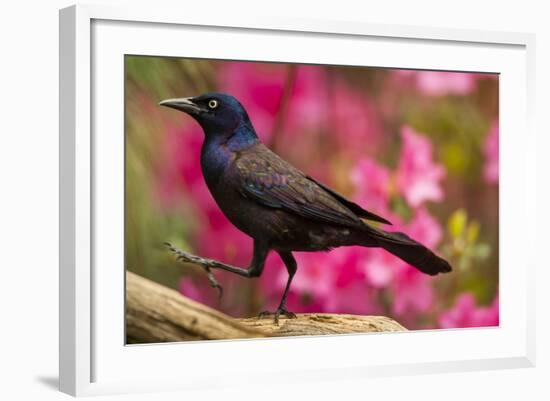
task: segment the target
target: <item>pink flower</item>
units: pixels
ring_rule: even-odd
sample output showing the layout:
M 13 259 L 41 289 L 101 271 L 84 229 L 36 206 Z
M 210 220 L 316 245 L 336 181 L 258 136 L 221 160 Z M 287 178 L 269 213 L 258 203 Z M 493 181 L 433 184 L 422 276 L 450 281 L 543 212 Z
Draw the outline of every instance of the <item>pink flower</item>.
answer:
M 365 279 L 365 273 L 364 266 L 369 250 L 359 247 L 342 247 L 327 253 L 294 253 L 299 267 L 295 277 L 289 295 L 288 306 L 294 308 L 298 311 L 309 311 L 312 305 L 316 306 L 316 312 L 361 313 L 371 313 L 376 310 L 375 302 L 372 297 L 372 291 Z M 288 276 L 285 268 L 280 263 L 276 268 L 278 273 L 275 278 L 263 279 L 264 286 L 276 282 L 275 288 L 271 289 L 271 298 L 278 300 L 283 292 Z
M 390 253 L 379 249 L 372 249 L 367 251 L 363 260 L 359 265 L 369 285 L 375 288 L 391 287 L 394 295 L 393 312 L 400 315 L 410 312 L 425 312 L 430 308 L 433 300 L 433 292 L 429 278 Z M 361 159 L 352 172 L 352 180 L 357 188 L 355 200 L 372 210 L 381 212 L 393 222 L 393 230 L 403 231 L 428 247 L 435 247 L 442 238 L 442 229 L 438 222 L 427 211 L 423 206 L 416 209 L 414 217 L 409 224 L 404 225 L 398 217 L 391 214 L 388 210 L 390 172 L 369 159 Z M 420 153 L 426 153 L 426 147 L 424 139 L 409 131 L 405 131 L 404 135 L 409 141 L 409 147 L 404 153 L 410 152 L 410 147 L 411 140 L 420 139 Z M 424 166 L 421 158 L 420 166 Z
M 404 265 L 400 270 L 392 283 L 392 292 L 394 296 L 392 306 L 393 313 L 400 315 L 413 314 L 419 312 L 428 312 L 432 306 L 433 300 L 433 290 L 429 276 L 408 265 Z
M 367 158 L 362 158 L 357 163 L 351 172 L 351 179 L 356 189 L 355 191 L 354 200 L 375 213 L 383 213 L 387 210 L 390 188 L 390 173 L 388 169 L 377 164 L 374 160 Z
M 431 308 L 433 301 L 433 291 L 430 278 L 391 254 L 381 249 L 367 249 L 359 247 L 342 247 L 327 253 L 295 253 L 299 268 L 293 282 L 289 304 L 301 311 L 306 311 L 314 304 L 318 312 L 359 313 L 373 313 L 380 310 L 374 295 L 376 289 L 391 288 L 394 299 L 392 311 L 398 315 L 414 314 L 420 312 L 426 312 Z M 424 208 L 419 208 L 410 224 L 404 225 L 396 218 L 394 229 L 404 231 L 431 247 L 435 247 L 442 237 L 442 230 L 438 223 Z M 278 272 L 275 277 L 263 280 L 264 286 L 270 285 L 271 298 L 280 298 L 288 277 L 285 267 L 279 263 L 276 268 Z
M 200 127 L 194 123 L 190 123 L 182 128 L 167 127 L 165 137 L 161 150 L 162 154 L 159 160 L 163 161 L 156 168 L 155 186 L 157 198 L 164 207 L 174 207 L 177 202 L 180 201 L 181 190 L 185 188 L 190 188 L 194 186 L 203 179 L 200 164 L 200 151 L 204 136 Z
M 485 141 L 484 149 L 485 159 L 486 157 L 484 168 L 484 176 L 487 182 L 492 183 L 498 183 L 499 177 L 499 128 L 498 121 L 494 121 L 491 126 L 489 133 Z
M 375 298 L 375 292 L 368 288 L 368 287 L 364 282 L 356 281 L 351 283 L 344 288 L 336 288 L 331 297 L 327 299 L 324 305 L 324 310 L 329 313 L 342 313 L 363 315 L 372 314 L 380 314 L 381 310 Z
M 327 79 L 325 69 L 320 66 L 309 66 L 295 65 L 295 76 L 287 109 L 286 121 L 284 121 L 284 130 L 292 137 L 300 136 L 300 132 L 314 127 L 318 127 L 326 116 L 327 109 L 330 105 L 329 100 L 321 95 L 327 84 Z
M 458 72 L 431 71 L 411 70 L 395 70 L 395 74 L 398 80 L 402 78 L 411 79 L 417 88 L 425 95 L 438 96 L 453 94 L 456 95 L 467 95 L 474 91 L 478 79 L 483 76 L 487 76 L 489 74 L 482 74 Z
M 468 73 L 425 71 L 418 72 L 417 79 L 417 84 L 423 93 L 433 95 L 457 94 L 462 95 L 468 94 L 474 90 L 476 81 L 475 74 Z
M 438 221 L 432 216 L 428 212 L 425 207 L 419 207 L 416 211 L 414 217 L 408 225 L 403 229 L 408 235 L 429 248 L 433 249 L 438 245 L 441 240 L 443 235 L 443 231 Z
M 323 165 L 319 161 L 322 157 L 318 142 L 323 128 L 330 129 L 326 122 L 330 120 L 327 111 L 331 101 L 322 95 L 326 90 L 327 81 L 325 68 L 321 66 L 311 66 L 295 65 L 286 69 L 283 84 L 283 91 L 288 97 L 281 97 L 280 107 L 275 112 L 268 145 L 276 151 L 282 151 L 285 157 L 291 159 L 302 160 L 311 172 Z M 312 149 L 312 151 L 304 153 L 302 149 Z M 271 137 L 272 133 L 277 137 Z
M 457 299 L 453 307 L 439 316 L 439 324 L 441 328 L 456 328 L 473 327 L 498 326 L 499 322 L 499 305 L 498 294 L 494 299 L 492 303 L 488 306 L 477 307 L 474 296 L 469 293 L 462 293 Z
M 219 260 L 224 262 L 241 266 L 246 266 L 252 257 L 252 239 L 240 231 L 232 225 L 221 211 L 210 210 L 208 220 L 201 222 L 202 228 L 197 234 L 197 238 L 196 242 L 198 250 L 202 256 Z
M 378 113 L 370 101 L 362 94 L 351 87 L 344 80 L 336 80 L 330 93 L 330 101 L 327 112 L 329 117 L 328 121 L 330 125 L 330 133 L 339 143 L 345 151 L 347 158 L 351 154 L 358 153 L 362 154 L 366 151 L 377 149 L 379 140 L 379 135 L 382 130 L 381 124 L 378 118 Z
M 278 110 L 279 110 L 283 94 L 285 80 L 287 76 L 285 66 L 277 64 L 240 62 L 224 62 L 219 74 L 219 78 L 222 91 L 230 93 L 238 99 L 243 105 L 249 114 L 260 138 L 265 141 L 269 140 Z
M 286 65 L 234 62 L 221 63 L 219 79 L 222 90 L 232 94 L 245 106 L 261 139 L 269 144 L 276 125 L 280 123 L 277 142 L 282 149 L 307 147 L 310 139 L 321 132 L 329 132 L 328 138 L 337 145 L 337 149 L 346 148 L 346 154 L 376 148 L 378 133 L 382 131 L 378 117 L 378 113 L 371 102 L 341 79 L 328 82 L 326 67 L 320 66 Z M 291 84 L 284 120 L 278 121 L 282 108 L 282 103 L 288 84 Z M 360 144 L 354 146 L 348 144 Z
M 326 301 L 335 294 L 335 286 L 337 266 L 333 266 L 328 263 L 326 253 L 294 253 L 297 262 L 299 267 L 294 277 L 287 299 L 287 309 L 297 312 L 321 312 L 326 311 Z M 268 266 L 261 279 L 263 287 L 269 298 L 269 308 L 276 308 L 285 288 L 288 278 L 287 270 L 281 262 L 277 261 L 272 267 Z
M 295 255 L 299 268 L 293 280 L 292 286 L 294 291 L 311 295 L 323 299 L 331 296 L 332 291 L 335 286 L 339 266 L 333 264 L 329 261 L 331 253 L 315 252 L 317 253 L 295 253 Z M 279 279 L 281 288 L 286 284 L 287 274 L 286 269 L 282 272 Z
M 397 270 L 390 284 L 394 295 L 394 301 L 392 307 L 393 312 L 399 315 L 411 312 L 427 312 L 432 307 L 433 297 L 432 278 L 413 267 L 402 262 Z M 425 208 L 421 207 L 417 211 L 412 221 L 407 225 L 402 228 L 404 232 L 427 247 L 434 249 L 440 241 L 442 237 L 442 229 L 438 222 L 430 215 Z
M 439 164 L 434 163 L 432 159 L 432 145 L 428 138 L 418 133 L 406 125 L 402 130 L 402 135 L 403 143 L 397 173 L 397 187 L 412 207 L 417 207 L 427 200 L 436 201 L 440 201 L 443 197 L 443 192 L 440 183 L 441 179 L 445 176 L 445 169 Z
M 405 264 L 405 263 L 398 258 L 386 251 L 381 249 L 369 249 L 362 264 L 362 266 L 367 281 L 370 286 L 374 288 L 384 288 L 389 286 L 393 281 L 400 268 L 401 270 Z
M 304 156 L 299 149 L 318 147 L 311 142 L 316 139 L 320 127 L 327 125 L 321 123 L 328 119 L 326 109 L 328 101 L 325 96 L 319 96 L 325 91 L 326 83 L 326 74 L 323 66 L 312 66 L 246 63 L 238 62 L 226 62 L 221 65 L 219 78 L 222 89 L 236 97 L 246 109 L 259 136 L 265 143 L 276 151 L 284 151 L 283 156 L 292 161 L 293 157 L 301 160 Z M 306 155 L 306 162 L 312 170 L 315 166 L 311 165 L 317 156 L 316 152 L 311 152 Z

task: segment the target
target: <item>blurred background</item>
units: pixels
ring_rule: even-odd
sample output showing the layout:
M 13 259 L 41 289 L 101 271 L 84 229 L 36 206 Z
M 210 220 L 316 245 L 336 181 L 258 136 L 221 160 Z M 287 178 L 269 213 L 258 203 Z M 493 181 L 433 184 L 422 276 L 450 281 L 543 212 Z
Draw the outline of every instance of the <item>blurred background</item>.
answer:
M 292 312 L 319 312 L 388 315 L 410 329 L 498 326 L 498 75 L 488 74 L 425 71 L 339 66 L 322 66 L 131 56 L 125 58 L 126 189 L 125 256 L 128 270 L 180 291 L 184 295 L 236 317 L 252 316 L 265 309 L 275 309 L 284 289 L 288 273 L 276 254 L 270 254 L 262 278 L 250 280 L 220 271 L 214 273 L 224 288 L 224 298 L 219 302 L 201 267 L 177 263 L 162 244 L 167 241 L 192 253 L 246 268 L 251 258 L 252 240 L 232 226 L 213 201 L 203 180 L 199 160 L 204 133 L 188 115 L 157 106 L 161 99 L 196 95 L 212 91 L 224 91 L 238 98 L 247 110 L 261 140 L 289 162 L 373 212 L 393 221 L 392 230 L 404 231 L 448 259 L 455 269 L 452 273 L 430 278 L 384 251 L 354 247 L 339 248 L 328 253 L 294 253 L 299 266 L 286 304 Z

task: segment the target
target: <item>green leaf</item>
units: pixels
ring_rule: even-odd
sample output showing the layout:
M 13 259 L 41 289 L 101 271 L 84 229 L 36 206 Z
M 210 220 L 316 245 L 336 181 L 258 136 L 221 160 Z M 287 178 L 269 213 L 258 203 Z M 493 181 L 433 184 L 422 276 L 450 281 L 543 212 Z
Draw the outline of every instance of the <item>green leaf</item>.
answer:
M 448 221 L 448 230 L 453 238 L 457 238 L 461 237 L 465 229 L 466 224 L 467 220 L 467 212 L 463 209 L 457 209 L 451 216 Z

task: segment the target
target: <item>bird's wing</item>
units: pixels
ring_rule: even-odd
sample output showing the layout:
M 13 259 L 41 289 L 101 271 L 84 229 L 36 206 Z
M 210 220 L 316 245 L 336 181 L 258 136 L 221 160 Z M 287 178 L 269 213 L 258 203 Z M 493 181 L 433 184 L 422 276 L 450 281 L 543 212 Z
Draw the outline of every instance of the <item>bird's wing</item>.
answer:
M 382 223 L 392 225 L 392 223 L 384 218 L 366 210 L 357 204 L 348 200 L 342 195 L 321 183 L 309 176 L 305 176 L 310 180 L 318 185 L 337 199 L 341 203 L 358 216 L 365 219 Z
M 262 145 L 257 145 L 240 153 L 235 160 L 235 164 L 240 182 L 241 194 L 265 206 L 287 210 L 303 217 L 323 222 L 353 227 L 364 227 L 364 224 L 355 212 L 353 211 L 342 201 L 343 197 L 322 186 L 282 159 Z M 355 205 L 346 200 L 347 204 Z

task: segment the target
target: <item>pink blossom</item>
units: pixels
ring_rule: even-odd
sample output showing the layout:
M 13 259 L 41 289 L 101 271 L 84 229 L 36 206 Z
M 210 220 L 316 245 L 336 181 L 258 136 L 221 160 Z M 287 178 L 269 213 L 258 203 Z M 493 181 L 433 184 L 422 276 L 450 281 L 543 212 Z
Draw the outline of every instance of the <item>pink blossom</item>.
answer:
M 324 299 L 309 293 L 303 293 L 296 291 L 291 287 L 287 297 L 286 304 L 287 309 L 295 313 L 322 313 L 326 311 L 326 300 Z M 278 307 L 282 293 L 282 291 L 279 291 L 270 298 L 265 305 L 265 309 L 273 311 Z
M 219 260 L 227 263 L 245 266 L 250 260 L 252 253 L 252 240 L 246 235 L 233 226 L 221 212 L 217 213 L 213 210 L 209 212 L 208 221 L 202 221 L 200 225 L 204 225 L 197 235 L 197 240 L 196 242 L 198 250 L 202 256 Z
M 378 249 L 369 249 L 365 255 L 363 262 L 359 264 L 370 286 L 377 288 L 383 288 L 389 286 L 393 289 L 394 298 L 393 311 L 398 314 L 403 314 L 409 311 L 427 311 L 433 299 L 433 293 L 429 278 L 388 252 Z M 388 212 L 389 188 L 390 172 L 369 159 L 361 159 L 352 172 L 352 180 L 356 185 L 358 193 L 354 198 L 372 210 L 386 210 L 383 214 L 393 222 L 393 230 L 402 231 L 429 247 L 435 247 L 442 238 L 442 229 L 439 223 L 428 212 L 424 207 L 419 207 L 410 223 L 406 225 L 402 224 L 399 218 Z M 416 135 L 408 131 L 405 135 Z M 426 147 L 421 142 L 421 147 Z
M 330 140 L 338 143 L 339 147 L 345 145 L 347 153 L 375 147 L 378 133 L 382 131 L 376 110 L 370 102 L 341 79 L 329 84 L 325 67 L 296 65 L 292 66 L 235 62 L 228 62 L 221 65 L 220 74 L 220 84 L 223 90 L 237 97 L 246 108 L 261 139 L 269 143 L 276 123 L 281 124 L 279 135 L 285 149 L 291 145 L 295 147 L 297 139 L 302 146 L 312 132 L 323 130 L 330 133 Z M 283 97 L 288 84 L 291 85 L 284 121 L 277 121 L 281 112 Z M 360 146 L 349 147 L 350 142 Z
M 277 151 L 283 151 L 286 158 L 300 160 L 307 166 L 310 173 L 326 174 L 326 167 L 319 161 L 322 157 L 319 147 L 319 139 L 323 128 L 332 129 L 327 123 L 329 119 L 327 111 L 331 101 L 325 96 L 321 96 L 327 85 L 325 68 L 321 66 L 312 66 L 294 65 L 286 70 L 283 90 L 288 97 L 283 98 L 276 113 L 270 132 L 277 137 L 270 137 L 268 144 Z M 303 152 L 303 149 L 317 149 L 312 152 Z M 325 171 L 318 171 L 323 168 Z
M 390 285 L 391 285 L 394 298 L 392 309 L 396 314 L 401 315 L 410 312 L 426 312 L 431 308 L 433 300 L 433 289 L 431 285 L 433 278 L 419 271 L 415 268 L 409 265 L 402 263 L 397 270 Z M 421 207 L 416 212 L 414 217 L 410 223 L 402 227 L 403 231 L 416 240 L 433 250 L 438 244 L 442 237 L 442 229 L 438 222 L 429 214 L 425 208 Z
M 481 77 L 489 75 L 487 74 L 482 74 L 458 72 L 431 71 L 413 70 L 396 70 L 394 73 L 398 79 L 404 78 L 412 80 L 415 85 L 423 94 L 433 96 L 439 96 L 452 94 L 457 95 L 467 95 L 474 91 L 476 86 L 477 80 Z
M 417 207 L 427 200 L 436 201 L 442 200 L 443 196 L 443 191 L 440 185 L 440 181 L 444 178 L 445 174 L 444 167 L 434 162 L 432 158 L 432 145 L 428 138 L 414 131 L 411 127 L 405 126 L 402 130 L 402 137 L 403 141 L 397 173 L 397 187 L 412 207 Z
M 339 248 L 329 253 L 328 263 L 332 266 L 336 266 L 336 273 L 334 285 L 338 288 L 345 288 L 355 282 L 365 282 L 365 274 L 361 266 L 368 251 L 364 248 L 357 246 L 352 247 L 347 247 Z
M 439 324 L 441 328 L 458 328 L 471 327 L 498 326 L 499 322 L 499 305 L 498 294 L 489 306 L 477 306 L 474 296 L 470 293 L 462 293 L 457 299 L 453 307 L 440 315 L 439 320 Z
M 262 63 L 236 62 L 224 62 L 220 70 L 219 77 L 222 91 L 230 93 L 238 99 L 243 105 L 249 114 L 260 138 L 265 141 L 269 140 L 278 110 L 279 110 L 283 94 L 285 80 L 287 76 L 285 65 Z
M 416 211 L 414 216 L 410 223 L 403 230 L 411 237 L 428 247 L 433 249 L 438 245 L 441 240 L 443 235 L 443 231 L 439 222 L 431 215 L 429 213 L 425 207 L 419 207 Z
M 325 306 L 328 299 L 334 295 L 334 289 L 336 277 L 336 271 L 335 266 L 332 266 L 326 261 L 327 253 L 294 253 L 297 262 L 299 267 L 294 277 L 287 299 L 287 308 L 296 312 L 322 312 L 326 310 Z M 285 288 L 288 278 L 287 270 L 278 259 L 273 265 L 266 268 L 262 276 L 261 280 L 263 288 L 269 299 L 268 307 L 273 309 L 276 308 Z
M 367 158 L 361 158 L 354 167 L 351 172 L 351 179 L 355 189 L 354 200 L 361 205 L 365 205 L 368 209 L 376 213 L 382 213 L 386 211 L 390 192 L 390 173 L 388 169 L 378 164 L 374 160 Z
M 343 288 L 336 288 L 331 297 L 328 298 L 324 304 L 324 311 L 331 313 L 343 313 L 364 315 L 371 314 L 381 314 L 381 309 L 375 297 L 375 292 L 370 289 L 364 282 L 359 281 L 355 281 Z
M 363 313 L 370 313 L 377 310 L 372 295 L 372 291 L 365 279 L 364 264 L 369 250 L 358 247 L 342 247 L 327 253 L 294 253 L 299 267 L 295 277 L 289 295 L 288 305 L 299 311 L 308 311 L 312 304 L 317 307 L 316 312 Z M 279 271 L 275 278 L 277 290 L 273 288 L 272 295 L 276 300 L 280 297 L 288 279 L 288 275 L 284 266 L 280 265 L 275 268 Z
M 297 262 L 300 267 L 297 272 L 293 280 L 293 290 L 302 293 L 306 293 L 323 299 L 331 296 L 331 292 L 335 286 L 338 272 L 338 267 L 330 263 L 329 258 L 332 253 L 315 252 L 317 253 L 295 253 Z M 285 269 L 280 278 L 281 287 L 283 288 L 286 283 L 287 273 Z
M 428 312 L 432 306 L 433 300 L 433 290 L 431 281 L 431 277 L 408 265 L 404 265 L 399 271 L 392 283 L 392 291 L 393 295 L 392 312 L 398 315 L 413 314 L 420 312 Z
M 331 134 L 340 144 L 345 150 L 347 157 L 356 152 L 362 153 L 377 148 L 382 128 L 378 117 L 378 113 L 371 102 L 363 95 L 353 89 L 344 80 L 336 80 L 330 93 L 330 103 L 328 112 L 331 129 Z
M 476 80 L 474 74 L 468 73 L 426 71 L 418 72 L 417 79 L 417 84 L 423 93 L 434 95 L 455 94 L 464 95 L 468 94 L 474 90 Z
M 200 149 L 202 145 L 204 135 L 198 125 L 192 123 L 178 128 L 172 126 L 167 127 L 165 136 L 160 153 L 162 162 L 156 168 L 155 186 L 157 198 L 164 207 L 172 208 L 179 199 L 180 191 L 185 188 L 191 188 L 197 184 L 202 178 L 202 174 L 200 164 Z
M 389 286 L 393 281 L 396 275 L 405 263 L 398 258 L 386 251 L 381 249 L 369 249 L 361 266 L 362 266 L 368 285 L 374 288 L 384 288 Z
M 295 76 L 287 109 L 286 121 L 284 121 L 284 127 L 291 137 L 299 136 L 301 131 L 314 127 L 319 127 L 321 123 L 326 116 L 328 107 L 330 106 L 329 101 L 326 97 L 320 96 L 320 93 L 327 84 L 327 80 L 326 73 L 323 67 L 317 66 L 309 66 L 295 65 Z
M 315 303 L 318 311 L 346 313 L 371 313 L 378 310 L 377 302 L 373 297 L 373 290 L 390 287 L 394 296 L 392 311 L 399 316 L 409 313 L 427 312 L 433 303 L 433 293 L 430 278 L 391 254 L 381 249 L 367 249 L 359 247 L 342 247 L 327 253 L 295 253 L 299 267 L 290 290 L 294 295 L 290 302 L 301 311 Z M 411 222 L 405 226 L 397 219 L 395 228 L 415 236 L 428 246 L 436 246 L 442 235 L 442 230 L 437 222 L 424 208 L 420 208 Z M 279 289 L 273 292 L 278 297 L 283 290 L 288 276 L 283 266 L 279 265 L 274 287 Z M 308 301 L 301 305 L 300 300 Z
M 499 177 L 499 126 L 497 121 L 494 121 L 491 126 L 489 133 L 485 140 L 484 149 L 485 159 L 486 157 L 484 168 L 484 176 L 487 182 L 492 183 L 498 183 Z

